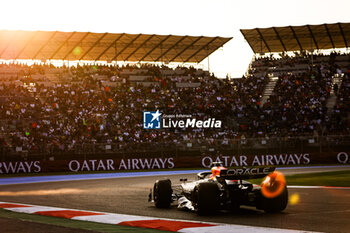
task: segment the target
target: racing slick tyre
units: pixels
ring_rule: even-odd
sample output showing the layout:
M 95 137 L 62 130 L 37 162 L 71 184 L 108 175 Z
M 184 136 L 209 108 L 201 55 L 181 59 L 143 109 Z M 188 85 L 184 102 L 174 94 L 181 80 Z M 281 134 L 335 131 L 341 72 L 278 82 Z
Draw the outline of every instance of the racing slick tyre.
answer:
M 158 208 L 169 208 L 172 200 L 172 192 L 171 181 L 168 179 L 164 180 L 157 180 L 154 185 L 153 192 L 153 194 L 155 205 Z
M 241 193 L 237 190 L 231 190 L 230 193 L 230 202 L 228 207 L 231 212 L 236 212 L 240 209 L 241 197 Z
M 214 213 L 218 211 L 220 207 L 220 192 L 217 184 L 212 182 L 202 182 L 204 183 L 199 183 L 195 189 L 194 196 L 198 215 L 205 215 Z
M 283 191 L 279 196 L 272 198 L 262 197 L 262 208 L 265 212 L 274 213 L 281 212 L 286 208 L 288 201 L 288 191 L 286 186 L 285 186 Z

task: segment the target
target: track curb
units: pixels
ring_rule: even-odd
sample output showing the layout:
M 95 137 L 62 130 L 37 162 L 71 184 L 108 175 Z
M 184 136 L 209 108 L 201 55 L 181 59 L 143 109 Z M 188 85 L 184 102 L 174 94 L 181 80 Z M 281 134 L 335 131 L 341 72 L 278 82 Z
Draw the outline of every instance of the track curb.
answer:
M 42 206 L 8 202 L 0 202 L 0 208 L 15 212 L 48 216 L 77 220 L 125 226 L 147 228 L 173 232 L 194 233 L 230 233 L 247 232 L 264 233 L 285 232 L 287 233 L 306 232 L 302 231 L 276 228 L 259 227 L 240 225 L 233 225 L 204 222 L 180 220 L 161 218 L 141 216 L 110 213 L 91 211 Z

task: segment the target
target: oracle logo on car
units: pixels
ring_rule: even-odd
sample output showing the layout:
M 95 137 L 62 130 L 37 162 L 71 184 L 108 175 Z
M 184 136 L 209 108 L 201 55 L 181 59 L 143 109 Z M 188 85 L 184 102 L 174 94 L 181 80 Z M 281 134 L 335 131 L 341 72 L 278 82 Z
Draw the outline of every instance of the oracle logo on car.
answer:
M 228 174 L 231 175 L 265 175 L 269 174 L 271 172 L 270 167 L 267 167 L 263 168 L 256 168 L 234 169 L 229 170 Z

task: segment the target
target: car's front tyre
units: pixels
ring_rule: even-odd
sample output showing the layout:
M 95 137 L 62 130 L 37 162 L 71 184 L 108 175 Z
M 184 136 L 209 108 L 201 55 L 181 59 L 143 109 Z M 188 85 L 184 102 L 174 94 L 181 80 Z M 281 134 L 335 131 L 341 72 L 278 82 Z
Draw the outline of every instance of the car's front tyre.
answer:
M 194 191 L 194 200 L 198 215 L 205 215 L 214 213 L 218 211 L 220 207 L 220 191 L 217 184 L 213 182 L 202 182 L 204 183 L 199 183 L 196 187 Z
M 172 192 L 171 181 L 168 179 L 164 179 L 166 180 L 157 180 L 154 185 L 153 192 L 153 197 L 155 205 L 158 208 L 169 208 L 172 200 Z

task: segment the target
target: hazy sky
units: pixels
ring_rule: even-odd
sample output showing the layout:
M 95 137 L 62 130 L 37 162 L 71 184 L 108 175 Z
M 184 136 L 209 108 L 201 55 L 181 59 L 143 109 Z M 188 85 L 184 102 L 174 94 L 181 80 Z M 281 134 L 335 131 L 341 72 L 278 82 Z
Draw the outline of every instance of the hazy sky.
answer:
M 121 33 L 170 34 L 174 35 L 215 36 L 235 37 L 230 42 L 210 56 L 210 69 L 218 75 L 223 76 L 227 73 L 234 77 L 239 77 L 245 72 L 253 55 L 252 51 L 249 46 L 244 40 L 239 30 L 248 28 L 295 25 L 332 23 L 341 22 L 350 22 L 350 0 L 295 0 L 291 1 L 275 0 L 240 1 L 230 0 L 174 0 L 125 0 L 121 1 L 117 0 L 62 0 L 58 1 L 42 0 L 8 0 L 1 2 L 0 29 L 20 30 L 81 31 Z M 206 60 L 201 63 L 206 67 L 208 62 Z

